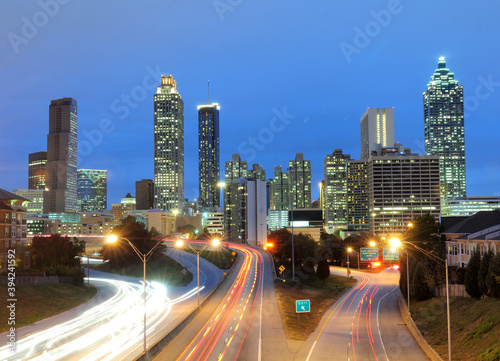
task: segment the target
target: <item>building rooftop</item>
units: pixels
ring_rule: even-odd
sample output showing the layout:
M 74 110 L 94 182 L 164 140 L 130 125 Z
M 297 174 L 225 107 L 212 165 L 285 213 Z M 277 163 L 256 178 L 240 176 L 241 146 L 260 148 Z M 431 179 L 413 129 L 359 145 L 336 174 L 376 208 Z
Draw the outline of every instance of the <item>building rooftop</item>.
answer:
M 27 201 L 31 202 L 31 201 L 16 194 L 12 193 L 0 188 L 0 200 L 16 200 Z
M 469 217 L 444 217 L 442 219 L 442 224 L 445 225 L 445 230 L 441 233 L 450 234 L 470 234 L 478 232 L 492 227 L 500 224 L 500 211 L 481 211 Z M 449 220 L 443 221 L 448 218 L 451 218 L 449 223 L 454 223 L 451 221 L 457 221 L 462 218 L 462 220 L 446 227 L 446 222 Z

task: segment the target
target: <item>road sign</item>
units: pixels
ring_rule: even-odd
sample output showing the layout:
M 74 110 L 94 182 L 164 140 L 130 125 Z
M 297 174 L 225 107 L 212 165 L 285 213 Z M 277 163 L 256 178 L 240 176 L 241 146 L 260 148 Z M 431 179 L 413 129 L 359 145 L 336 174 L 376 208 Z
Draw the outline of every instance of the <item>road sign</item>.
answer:
M 299 313 L 310 312 L 310 300 L 296 300 L 296 313 Z
M 364 261 L 368 262 L 373 261 L 377 261 L 379 257 L 378 252 L 378 248 L 361 248 L 360 251 L 360 261 Z
M 383 260 L 388 261 L 394 261 L 399 260 L 399 253 L 397 249 L 385 248 L 383 250 Z
M 282 273 L 285 269 L 285 268 L 282 264 L 279 268 L 279 269 Z
M 231 254 L 234 256 L 237 254 L 233 251 Z

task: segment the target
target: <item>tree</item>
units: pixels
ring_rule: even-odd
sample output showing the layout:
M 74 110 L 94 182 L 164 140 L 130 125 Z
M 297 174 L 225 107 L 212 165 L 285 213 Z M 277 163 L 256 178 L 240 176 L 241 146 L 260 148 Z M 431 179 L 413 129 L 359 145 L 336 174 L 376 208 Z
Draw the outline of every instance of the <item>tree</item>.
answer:
M 481 260 L 480 265 L 478 272 L 478 278 L 479 290 L 480 288 L 482 294 L 486 296 L 489 294 L 486 280 L 489 270 L 490 264 L 494 257 L 494 252 L 490 249 L 489 251 L 484 254 Z
M 419 262 L 415 265 L 414 270 L 411 281 L 410 287 L 410 291 L 411 297 L 417 300 L 417 301 L 421 301 L 429 299 L 432 297 L 432 292 L 425 279 L 425 275 L 424 268 L 423 264 Z
M 473 298 L 480 298 L 482 295 L 482 293 L 478 283 L 478 279 L 479 271 L 481 260 L 481 256 L 479 251 L 475 251 L 470 258 L 468 263 L 466 272 L 465 277 L 465 289 L 468 294 Z
M 497 251 L 496 255 L 490 261 L 488 274 L 486 278 L 486 283 L 488 288 L 488 292 L 489 296 L 493 297 L 500 298 L 500 252 Z
M 322 260 L 318 262 L 318 264 L 316 274 L 318 279 L 324 282 L 325 280 L 329 278 L 330 274 L 330 269 L 327 261 L 326 260 Z
M 212 236 L 208 230 L 208 229 L 206 226 L 202 231 L 197 237 L 198 240 L 204 240 L 208 241 L 212 239 Z
M 269 232 L 268 241 L 275 245 L 269 250 L 275 259 L 280 263 L 284 263 L 292 260 L 292 241 L 291 232 L 284 228 L 278 230 Z M 294 244 L 295 248 L 294 250 L 295 266 L 301 266 L 307 258 L 312 258 L 316 259 L 315 251 L 317 246 L 315 241 L 308 235 L 300 233 L 294 235 Z
M 183 234 L 188 234 L 191 236 L 189 237 L 194 237 L 195 233 L 196 233 L 196 229 L 193 225 L 189 224 L 185 224 L 187 225 L 179 226 L 177 228 L 177 232 Z
M 128 216 L 122 221 L 120 225 L 115 226 L 112 233 L 117 236 L 117 241 L 112 244 L 105 244 L 102 250 L 102 254 L 103 258 L 108 260 L 112 268 L 116 269 L 120 269 L 126 266 L 137 264 L 142 262 L 133 249 L 124 238 L 128 239 L 142 254 L 146 254 L 156 245 L 157 241 L 152 237 L 152 233 L 147 231 L 143 223 L 139 222 L 132 216 Z M 158 250 L 150 256 L 152 258 L 161 257 L 161 251 Z

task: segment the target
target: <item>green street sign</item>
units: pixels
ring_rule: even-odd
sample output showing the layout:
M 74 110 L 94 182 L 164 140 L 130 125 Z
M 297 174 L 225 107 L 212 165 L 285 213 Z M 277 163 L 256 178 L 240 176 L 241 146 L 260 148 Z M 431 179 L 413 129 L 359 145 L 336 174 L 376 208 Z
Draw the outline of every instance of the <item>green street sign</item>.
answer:
M 399 253 L 397 249 L 393 250 L 390 248 L 384 248 L 383 251 L 383 260 L 386 261 L 395 261 L 399 260 Z
M 361 248 L 360 251 L 360 261 L 364 261 L 368 262 L 373 261 L 378 261 L 379 256 L 378 253 L 378 248 Z
M 296 313 L 301 313 L 310 312 L 310 300 L 296 300 Z

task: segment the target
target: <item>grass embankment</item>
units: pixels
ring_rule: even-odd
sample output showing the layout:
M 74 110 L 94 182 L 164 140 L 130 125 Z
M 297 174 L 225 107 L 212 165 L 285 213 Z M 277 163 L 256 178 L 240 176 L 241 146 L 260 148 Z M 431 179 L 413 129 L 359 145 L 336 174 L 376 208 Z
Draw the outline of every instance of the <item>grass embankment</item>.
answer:
M 15 327 L 17 328 L 28 325 L 63 312 L 82 304 L 94 297 L 97 291 L 92 285 L 89 290 L 85 287 L 78 287 L 67 284 L 54 284 L 50 285 L 17 285 L 16 290 Z M 4 303 L 0 310 L 0 333 L 8 331 L 10 327 L 8 324 L 9 311 L 6 307 L 6 298 L 4 298 Z M 1 295 L 7 295 L 7 285 L 0 285 Z
M 275 281 L 274 285 L 281 317 L 282 323 L 287 339 L 305 341 L 317 327 L 324 314 L 340 297 L 345 290 L 356 283 L 356 280 L 345 277 L 331 275 L 324 283 L 316 278 L 316 276 L 309 277 L 309 279 L 295 282 L 278 280 Z M 311 312 L 301 314 L 297 314 L 295 300 L 310 299 Z
M 452 341 L 452 359 L 454 360 L 500 361 L 500 300 L 489 298 L 478 300 L 469 298 L 453 297 L 450 301 L 451 337 Z M 417 325 L 429 344 L 438 352 L 443 359 L 448 359 L 446 298 L 435 298 L 427 301 L 412 303 L 412 315 Z
M 230 249 L 225 248 L 221 248 L 217 250 L 212 250 L 206 249 L 201 252 L 200 256 L 213 264 L 218 268 L 223 270 L 231 268 L 232 264 L 236 261 L 238 254 Z M 195 253 L 189 249 L 184 249 L 188 252 Z
M 193 279 L 193 275 L 179 263 L 167 256 L 162 256 L 149 260 L 146 264 L 146 277 L 148 281 L 154 281 L 172 286 L 180 286 L 188 284 Z M 98 265 L 91 266 L 91 268 L 101 271 L 121 275 L 142 278 L 144 273 L 143 268 L 143 263 L 136 264 L 120 269 L 113 269 L 108 262 Z

